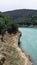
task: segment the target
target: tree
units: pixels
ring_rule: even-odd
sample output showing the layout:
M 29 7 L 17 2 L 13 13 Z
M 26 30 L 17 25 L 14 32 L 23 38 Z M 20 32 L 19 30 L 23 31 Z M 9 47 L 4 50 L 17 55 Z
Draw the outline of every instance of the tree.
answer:
M 0 33 L 2 36 L 2 41 L 3 39 L 4 34 L 7 30 L 8 31 L 11 33 L 10 29 L 11 31 L 12 29 L 12 33 L 14 33 L 18 30 L 18 26 L 16 25 L 15 24 L 12 18 L 11 17 L 6 15 L 2 13 L 0 13 Z

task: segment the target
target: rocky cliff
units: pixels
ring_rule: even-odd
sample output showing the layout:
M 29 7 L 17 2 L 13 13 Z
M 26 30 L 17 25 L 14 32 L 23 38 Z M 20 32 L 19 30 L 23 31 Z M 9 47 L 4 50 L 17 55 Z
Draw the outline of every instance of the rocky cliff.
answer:
M 0 36 L 0 65 L 32 65 L 31 60 L 29 56 L 23 52 L 22 51 L 19 47 L 18 44 L 20 40 L 21 33 L 19 32 L 18 32 L 15 34 L 10 34 L 7 32 L 6 32 L 3 37 L 3 42 L 2 40 L 2 36 Z

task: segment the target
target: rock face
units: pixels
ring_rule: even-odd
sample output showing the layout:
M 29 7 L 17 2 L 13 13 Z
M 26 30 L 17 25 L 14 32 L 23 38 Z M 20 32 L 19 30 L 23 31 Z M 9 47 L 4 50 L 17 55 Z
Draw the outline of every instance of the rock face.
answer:
M 11 34 L 10 36 L 10 34 L 6 32 L 4 35 L 3 39 L 4 41 L 2 43 L 1 38 L 3 36 L 0 36 L 0 65 L 32 65 L 31 61 L 29 56 L 23 52 L 21 52 L 23 51 L 19 48 L 18 43 L 20 40 L 21 33 L 19 32 L 15 33 L 17 34 Z

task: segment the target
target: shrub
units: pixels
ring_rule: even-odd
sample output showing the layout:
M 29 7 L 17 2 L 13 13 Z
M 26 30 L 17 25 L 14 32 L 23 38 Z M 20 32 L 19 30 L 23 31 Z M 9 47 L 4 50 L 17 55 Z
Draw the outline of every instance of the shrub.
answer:
M 13 31 L 11 32 L 16 32 L 18 29 L 17 24 L 16 26 L 14 22 L 13 24 L 13 19 L 11 17 L 6 15 L 2 13 L 0 13 L 0 34 L 4 34 L 8 29 L 11 30 Z
M 8 30 L 7 28 L 8 33 L 12 34 L 10 33 L 16 33 L 18 30 L 18 25 L 16 24 L 11 24 L 11 26 L 9 26 Z

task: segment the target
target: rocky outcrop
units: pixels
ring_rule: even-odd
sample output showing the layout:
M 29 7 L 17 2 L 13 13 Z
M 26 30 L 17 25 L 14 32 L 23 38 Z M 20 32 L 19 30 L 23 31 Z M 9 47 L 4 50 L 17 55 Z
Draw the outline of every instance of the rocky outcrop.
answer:
M 30 56 L 23 52 L 22 53 L 22 49 L 19 48 L 18 43 L 20 40 L 21 34 L 22 33 L 18 32 L 15 34 L 11 34 L 10 36 L 10 34 L 6 32 L 4 35 L 3 40 L 5 41 L 2 42 L 1 40 L 2 36 L 0 36 L 0 65 L 32 65 L 30 58 Z

